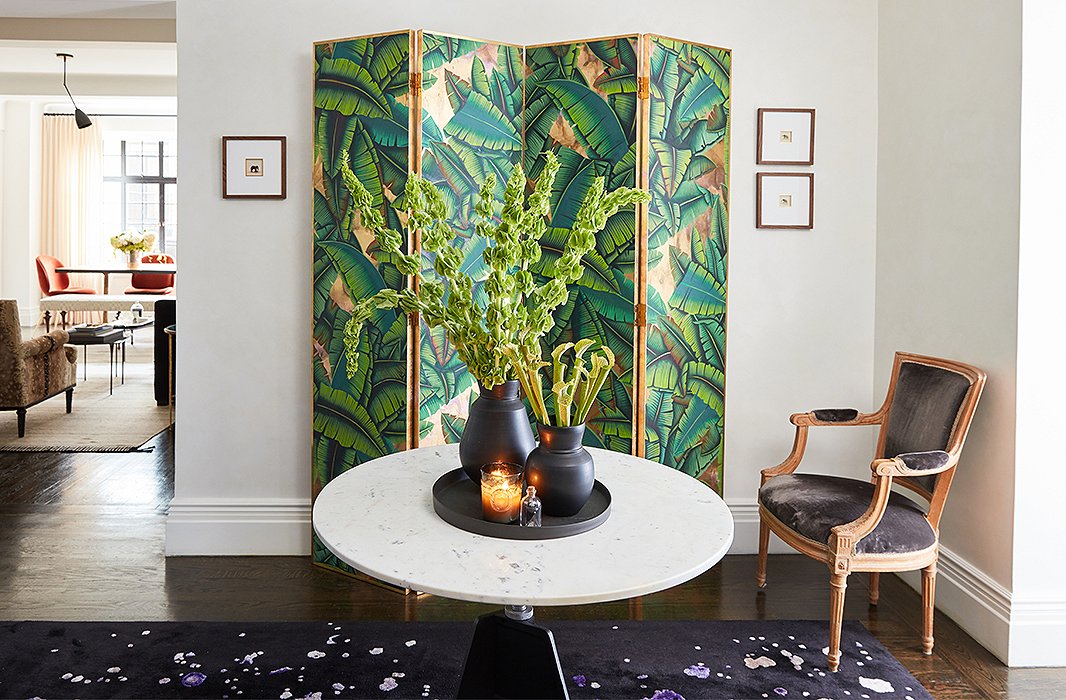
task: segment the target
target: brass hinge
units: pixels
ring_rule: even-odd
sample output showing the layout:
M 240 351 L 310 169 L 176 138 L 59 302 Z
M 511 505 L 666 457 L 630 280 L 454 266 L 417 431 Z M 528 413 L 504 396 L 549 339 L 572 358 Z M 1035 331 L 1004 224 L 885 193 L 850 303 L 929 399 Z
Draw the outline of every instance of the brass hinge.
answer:
M 635 306 L 635 325 L 639 327 L 643 327 L 647 325 L 647 304 L 637 303 Z
M 420 96 L 422 92 L 422 87 L 423 75 L 420 71 L 419 73 L 410 73 L 409 85 L 411 96 L 416 97 Z
M 649 95 L 649 77 L 643 76 L 637 78 L 637 89 L 638 99 L 648 99 Z

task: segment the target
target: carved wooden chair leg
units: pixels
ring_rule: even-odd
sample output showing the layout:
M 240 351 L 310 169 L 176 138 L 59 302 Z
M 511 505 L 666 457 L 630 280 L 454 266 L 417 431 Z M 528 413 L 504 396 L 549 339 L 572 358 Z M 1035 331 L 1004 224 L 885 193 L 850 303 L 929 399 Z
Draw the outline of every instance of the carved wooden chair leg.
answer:
M 758 554 L 756 580 L 758 588 L 764 588 L 766 585 L 766 576 L 768 547 L 770 531 L 768 526 L 760 517 L 759 553 Z
M 828 667 L 831 672 L 837 672 L 841 656 L 840 648 L 841 630 L 842 626 L 847 578 L 847 574 L 841 573 L 832 573 L 830 581 L 830 623 L 829 636 Z
M 935 582 L 937 571 L 937 564 L 934 562 L 922 570 L 923 627 L 922 641 L 924 654 L 931 655 L 934 644 L 933 630 L 935 601 Z
M 880 572 L 869 572 L 869 604 L 872 606 L 877 606 L 879 601 L 879 584 Z

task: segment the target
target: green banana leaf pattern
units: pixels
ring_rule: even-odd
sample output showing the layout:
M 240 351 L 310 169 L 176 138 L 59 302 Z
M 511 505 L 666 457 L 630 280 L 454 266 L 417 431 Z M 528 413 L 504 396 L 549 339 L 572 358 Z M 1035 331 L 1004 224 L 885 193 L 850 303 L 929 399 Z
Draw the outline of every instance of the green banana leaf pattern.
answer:
M 394 228 L 403 230 L 390 202 L 402 195 L 408 174 L 410 32 L 404 32 L 315 45 L 313 197 L 313 407 L 312 496 L 316 496 L 330 480 L 362 462 L 406 448 L 407 360 L 406 316 L 390 311 L 379 312 L 366 324 L 359 368 L 349 380 L 343 344 L 343 328 L 350 316 L 349 294 L 359 298 L 385 288 L 401 289 L 405 280 L 393 263 L 379 254 L 373 237 L 355 222 L 339 171 L 343 152 L 348 152 L 349 164 Z M 351 571 L 315 538 L 313 545 L 314 562 Z
M 728 217 L 728 129 L 731 53 L 727 50 L 654 36 L 650 37 L 649 122 L 650 142 L 648 151 L 650 203 L 648 209 L 648 326 L 646 384 L 646 456 L 704 480 L 721 492 L 723 456 L 725 381 L 726 276 Z
M 558 259 L 583 198 L 595 177 L 604 177 L 609 188 L 636 185 L 637 93 L 638 35 L 526 48 L 526 65 L 524 125 L 524 167 L 533 182 L 544 168 L 545 151 L 555 151 L 561 165 L 553 188 L 551 227 L 542 241 L 541 271 Z M 555 312 L 556 325 L 543 341 L 547 347 L 588 337 L 608 345 L 616 355 L 616 364 L 588 416 L 585 444 L 630 453 L 633 445 L 634 329 L 635 213 L 633 209 L 616 213 L 597 237 L 597 247 L 584 257 L 585 274 L 571 286 L 568 301 Z
M 422 33 L 423 108 L 422 125 L 422 175 L 439 187 L 447 200 L 450 227 L 458 234 L 454 242 L 465 254 L 464 271 L 477 281 L 482 276 L 484 240 L 474 240 L 474 204 L 481 184 L 489 173 L 496 176 L 498 198 L 502 201 L 504 186 L 522 155 L 521 129 L 523 64 L 521 47 L 458 38 L 438 34 Z M 471 400 L 477 396 L 477 384 L 445 337 L 442 329 L 431 329 L 421 322 L 419 416 L 420 446 L 459 442 Z

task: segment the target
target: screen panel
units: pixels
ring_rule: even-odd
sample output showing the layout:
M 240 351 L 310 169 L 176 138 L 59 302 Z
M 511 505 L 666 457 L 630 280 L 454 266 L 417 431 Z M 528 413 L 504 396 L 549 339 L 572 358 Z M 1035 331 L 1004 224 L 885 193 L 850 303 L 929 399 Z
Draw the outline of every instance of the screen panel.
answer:
M 496 176 L 495 196 L 501 203 L 505 185 L 521 155 L 522 71 L 522 47 L 421 31 L 422 103 L 421 133 L 422 151 L 421 174 L 443 192 L 448 207 L 449 223 L 456 235 L 453 243 L 464 251 L 463 269 L 475 279 L 475 295 L 483 294 L 479 281 L 488 276 L 480 256 L 485 243 L 474 240 L 475 202 L 481 185 L 490 173 Z M 477 397 L 477 384 L 439 328 L 430 330 L 423 320 L 420 327 L 419 445 L 435 445 L 458 442 L 464 428 L 470 403 Z M 422 253 L 431 265 L 432 254 Z
M 594 177 L 604 177 L 609 189 L 636 185 L 637 157 L 637 80 L 639 36 L 633 35 L 529 47 L 526 51 L 525 107 L 524 114 L 524 166 L 532 183 L 536 181 L 544 166 L 546 150 L 554 151 L 561 164 L 552 193 L 550 228 L 542 241 L 541 270 L 558 259 L 565 244 L 567 232 Z M 543 340 L 548 349 L 559 343 L 590 337 L 611 347 L 617 360 L 588 417 L 584 443 L 627 453 L 633 450 L 634 352 L 636 229 L 633 207 L 611 216 L 604 231 L 598 234 L 596 248 L 585 256 L 586 273 L 570 287 L 569 300 L 555 312 L 555 327 Z
M 649 195 L 647 228 L 647 338 L 645 456 L 700 478 L 721 492 L 723 456 L 725 384 L 726 272 L 728 229 L 730 50 L 648 35 L 645 43 L 649 85 L 647 162 Z
M 407 448 L 407 318 L 392 311 L 378 311 L 365 325 L 359 363 L 349 377 L 342 332 L 352 309 L 350 298 L 371 295 L 383 288 L 402 289 L 406 282 L 393 263 L 379 257 L 374 235 L 360 225 L 339 171 L 346 152 L 349 166 L 369 192 L 391 227 L 402 232 L 399 217 L 391 205 L 403 192 L 409 172 L 409 85 L 411 32 L 405 31 L 315 44 L 313 184 L 313 418 L 312 499 L 332 479 L 362 462 Z M 313 544 L 314 561 L 348 571 L 316 538 Z

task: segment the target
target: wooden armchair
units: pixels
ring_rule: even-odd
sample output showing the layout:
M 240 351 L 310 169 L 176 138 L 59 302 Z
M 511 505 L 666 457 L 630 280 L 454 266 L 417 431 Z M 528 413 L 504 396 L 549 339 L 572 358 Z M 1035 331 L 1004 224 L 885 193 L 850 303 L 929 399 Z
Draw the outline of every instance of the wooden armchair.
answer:
M 782 464 L 762 471 L 762 484 L 759 491 L 760 531 L 757 584 L 765 588 L 768 543 L 771 530 L 797 551 L 824 562 L 829 566 L 831 592 L 828 667 L 836 672 L 840 662 L 840 638 L 847 576 L 854 571 L 870 572 L 870 604 L 878 603 L 878 573 L 922 569 L 923 625 L 923 651 L 930 655 L 933 647 L 933 617 L 939 522 L 958 461 L 976 407 L 986 380 L 984 371 L 955 361 L 897 352 L 886 400 L 877 412 L 866 414 L 853 409 L 822 409 L 790 416 L 796 431 L 792 452 Z M 872 482 L 813 474 L 793 474 L 801 463 L 810 426 L 858 426 L 881 425 L 875 457 L 871 464 Z M 892 490 L 893 483 L 904 486 L 928 501 L 927 508 Z
M 25 437 L 26 410 L 36 404 L 65 392 L 67 413 L 71 413 L 73 392 L 76 384 L 76 348 L 65 346 L 69 334 L 64 330 L 59 330 L 24 341 L 22 340 L 16 300 L 0 300 L 0 410 L 13 410 L 17 411 L 18 437 Z

